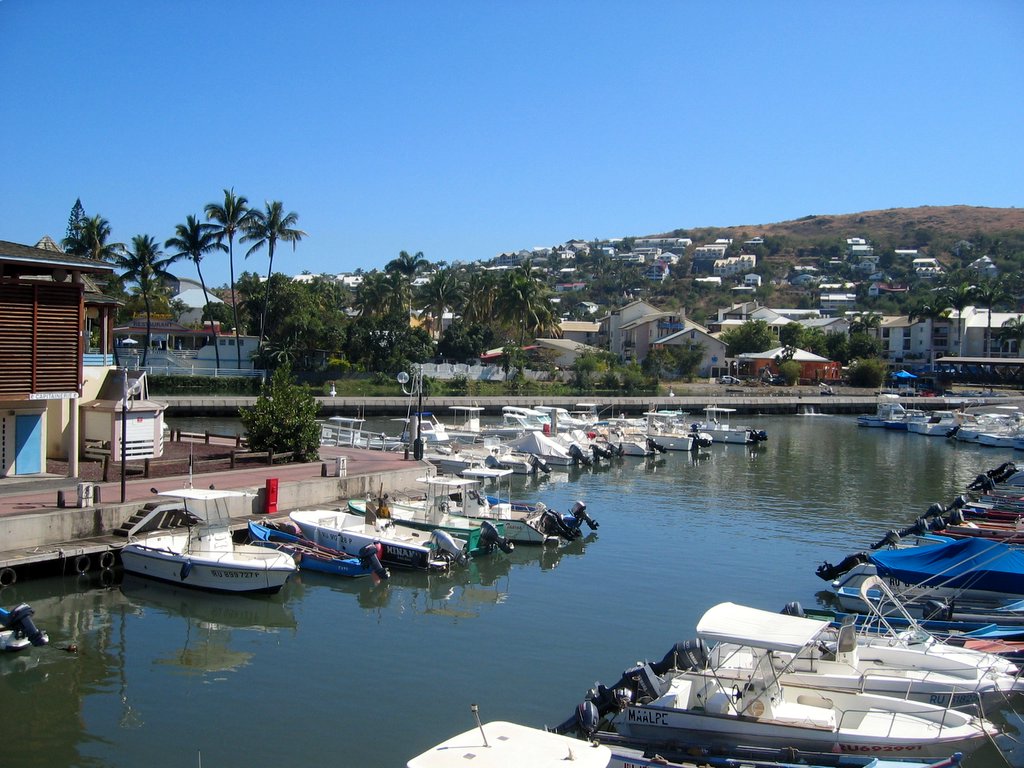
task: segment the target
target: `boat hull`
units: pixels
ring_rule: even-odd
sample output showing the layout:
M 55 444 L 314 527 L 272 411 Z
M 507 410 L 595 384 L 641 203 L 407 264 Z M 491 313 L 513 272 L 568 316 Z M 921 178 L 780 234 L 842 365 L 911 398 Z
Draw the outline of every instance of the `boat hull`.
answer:
M 121 550 L 122 563 L 125 571 L 139 576 L 189 588 L 217 592 L 252 593 L 277 593 L 296 569 L 290 558 L 282 558 L 279 553 L 267 552 L 268 558 L 252 557 L 242 563 L 215 553 L 212 558 L 200 553 L 176 552 L 146 543 L 130 543 Z
M 727 750 L 751 744 L 765 747 L 852 754 L 869 754 L 876 757 L 940 759 L 958 751 L 966 754 L 980 748 L 989 738 L 983 730 L 975 728 L 970 735 L 942 735 L 938 727 L 927 737 L 901 737 L 897 735 L 861 734 L 840 729 L 807 727 L 714 713 L 679 710 L 663 707 L 638 705 L 627 707 L 615 721 L 617 731 L 628 738 L 653 746 L 691 742 L 701 744 L 711 749 Z M 889 713 L 869 712 L 868 716 L 889 718 Z

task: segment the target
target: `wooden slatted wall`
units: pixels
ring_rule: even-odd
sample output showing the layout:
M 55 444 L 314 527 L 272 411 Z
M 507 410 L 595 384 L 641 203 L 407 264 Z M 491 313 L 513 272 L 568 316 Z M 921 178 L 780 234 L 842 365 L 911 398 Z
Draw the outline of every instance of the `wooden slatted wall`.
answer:
M 82 287 L 76 284 L 32 283 L 3 282 L 0 286 L 0 395 L 18 398 L 34 393 L 78 391 L 81 377 L 81 337 Z

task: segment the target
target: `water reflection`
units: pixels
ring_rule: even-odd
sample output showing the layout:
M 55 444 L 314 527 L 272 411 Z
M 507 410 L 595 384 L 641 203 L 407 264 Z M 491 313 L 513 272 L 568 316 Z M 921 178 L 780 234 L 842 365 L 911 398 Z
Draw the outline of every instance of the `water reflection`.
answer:
M 461 619 L 477 618 L 484 608 L 501 605 L 509 596 L 516 569 L 554 570 L 566 558 L 582 556 L 598 536 L 593 532 L 574 541 L 556 546 L 518 546 L 510 553 L 497 552 L 489 556 L 472 559 L 466 567 L 453 569 L 444 573 L 393 569 L 390 578 L 382 581 L 373 578 L 343 579 L 313 572 L 300 572 L 291 590 L 283 592 L 290 598 L 297 598 L 302 590 L 321 589 L 353 595 L 360 607 L 372 611 L 388 609 Z

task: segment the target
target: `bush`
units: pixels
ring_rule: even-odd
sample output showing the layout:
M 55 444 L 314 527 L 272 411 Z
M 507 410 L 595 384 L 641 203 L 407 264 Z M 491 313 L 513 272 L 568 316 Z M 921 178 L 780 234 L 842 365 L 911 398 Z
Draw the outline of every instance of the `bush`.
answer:
M 787 360 L 778 365 L 780 374 L 785 380 L 787 386 L 793 386 L 799 381 L 801 370 L 800 364 L 792 360 Z
M 263 382 L 260 377 L 190 376 L 149 374 L 147 378 L 151 395 L 201 395 L 208 394 L 250 396 L 259 394 Z
M 275 370 L 270 383 L 263 390 L 252 408 L 240 409 L 240 418 L 246 430 L 250 448 L 255 451 L 294 452 L 295 461 L 315 461 L 319 454 L 320 428 L 317 419 L 319 404 L 310 394 L 292 381 L 290 367 L 286 364 Z
M 886 373 L 886 366 L 881 360 L 870 358 L 862 358 L 857 360 L 851 365 L 848 376 L 850 385 L 854 387 L 877 388 L 881 386 L 885 379 Z

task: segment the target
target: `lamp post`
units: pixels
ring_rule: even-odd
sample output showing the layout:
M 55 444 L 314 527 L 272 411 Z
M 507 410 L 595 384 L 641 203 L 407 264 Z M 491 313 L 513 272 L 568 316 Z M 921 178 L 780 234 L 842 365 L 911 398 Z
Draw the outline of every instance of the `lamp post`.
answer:
M 121 503 L 126 503 L 126 433 L 128 400 L 129 392 L 127 368 L 122 369 L 123 375 L 123 391 L 121 415 L 120 450 L 120 497 Z
M 418 364 L 411 380 L 411 386 L 407 389 L 405 385 L 410 382 L 409 374 L 402 370 L 397 376 L 397 380 L 401 385 L 403 393 L 410 396 L 416 395 L 418 399 L 416 421 L 416 436 L 413 445 L 413 455 L 415 460 L 422 460 L 424 452 L 421 431 L 422 409 L 422 364 Z

